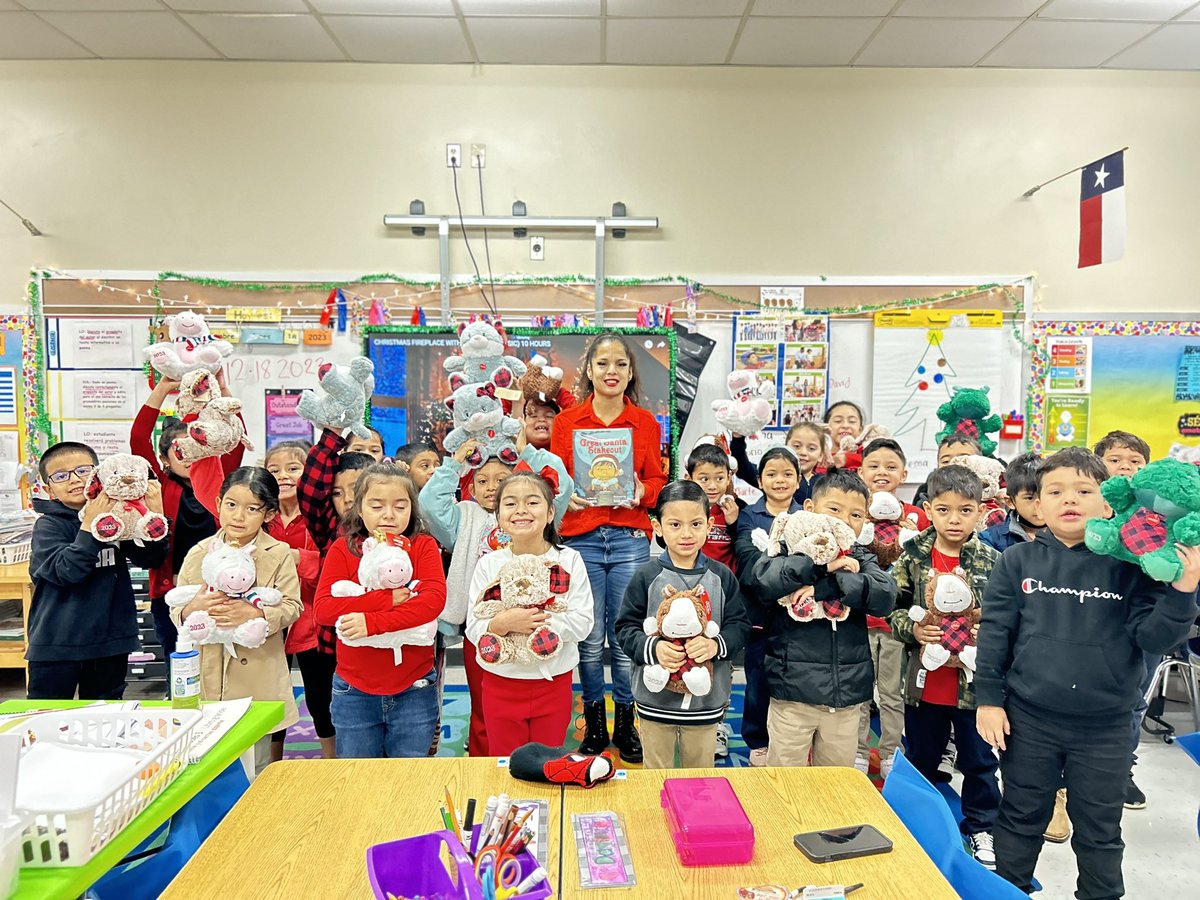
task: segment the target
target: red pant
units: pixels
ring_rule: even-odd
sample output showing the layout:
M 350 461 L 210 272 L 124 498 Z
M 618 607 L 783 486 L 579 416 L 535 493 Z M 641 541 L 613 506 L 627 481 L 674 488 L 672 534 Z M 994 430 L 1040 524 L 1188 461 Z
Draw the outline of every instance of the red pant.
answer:
M 484 671 L 478 660 L 476 647 L 465 636 L 462 647 L 463 652 L 465 675 L 468 686 L 471 706 L 468 739 L 468 757 L 489 756 L 487 730 L 485 722 L 482 682 Z
M 555 677 L 552 681 L 507 678 L 483 671 L 484 714 L 487 728 L 489 756 L 508 756 L 518 747 L 531 742 L 543 743 L 555 747 L 562 746 L 572 718 L 572 672 L 567 672 Z

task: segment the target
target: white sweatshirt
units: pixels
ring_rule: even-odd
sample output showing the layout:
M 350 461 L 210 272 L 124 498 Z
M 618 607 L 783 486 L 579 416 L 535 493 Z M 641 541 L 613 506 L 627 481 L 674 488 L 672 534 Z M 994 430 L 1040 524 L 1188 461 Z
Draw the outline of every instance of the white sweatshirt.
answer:
M 590 634 L 594 619 L 592 594 L 585 563 L 577 550 L 565 548 L 552 548 L 543 557 L 562 566 L 570 576 L 568 592 L 560 597 L 567 603 L 567 611 L 549 614 L 548 624 L 560 637 L 562 645 L 558 654 L 547 662 L 537 665 L 517 663 L 491 664 L 478 660 L 486 670 L 502 677 L 527 680 L 550 679 L 574 669 L 579 661 L 578 643 Z M 480 638 L 488 629 L 492 620 L 478 618 L 475 614 L 476 605 L 487 588 L 498 579 L 501 568 L 515 557 L 508 548 L 489 553 L 479 560 L 471 580 L 470 595 L 472 599 L 467 611 L 466 630 L 467 639 L 477 646 Z

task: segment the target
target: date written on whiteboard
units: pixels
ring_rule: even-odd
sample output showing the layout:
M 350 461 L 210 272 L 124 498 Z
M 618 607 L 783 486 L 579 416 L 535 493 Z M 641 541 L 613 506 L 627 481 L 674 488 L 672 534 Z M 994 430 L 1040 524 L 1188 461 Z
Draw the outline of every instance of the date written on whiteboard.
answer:
M 275 384 L 298 379 L 316 384 L 320 367 L 325 361 L 322 356 L 306 356 L 295 358 L 275 358 L 233 357 L 226 363 L 229 380 L 234 383 L 249 384 L 264 382 Z

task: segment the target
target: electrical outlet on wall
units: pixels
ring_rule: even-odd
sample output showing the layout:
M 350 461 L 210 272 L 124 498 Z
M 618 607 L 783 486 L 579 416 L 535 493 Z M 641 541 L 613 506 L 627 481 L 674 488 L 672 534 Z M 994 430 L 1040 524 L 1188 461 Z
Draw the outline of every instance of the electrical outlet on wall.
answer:
M 471 146 L 471 167 L 476 168 L 484 168 L 486 159 L 486 145 L 473 143 Z
M 530 236 L 530 260 L 544 260 L 545 256 L 545 239 L 541 236 Z
M 462 156 L 461 145 L 456 143 L 448 143 L 446 146 L 446 167 L 457 168 L 462 166 Z

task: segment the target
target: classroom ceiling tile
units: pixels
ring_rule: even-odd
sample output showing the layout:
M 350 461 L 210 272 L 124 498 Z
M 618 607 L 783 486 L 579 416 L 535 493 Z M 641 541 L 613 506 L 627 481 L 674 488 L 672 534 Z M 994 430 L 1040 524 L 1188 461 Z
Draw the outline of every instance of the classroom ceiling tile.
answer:
M 980 66 L 991 66 L 1029 68 L 1077 68 L 1098 66 L 1112 56 L 1153 30 L 1155 26 L 1150 24 L 1104 22 L 1061 22 L 1033 20 L 1024 23 L 998 48 L 981 61 Z
M 753 16 L 773 16 L 786 17 L 790 16 L 849 17 L 866 16 L 881 17 L 887 15 L 895 4 L 895 0 L 756 0 L 751 11 Z
M 739 23 L 739 18 L 671 19 L 620 19 L 607 21 L 606 62 L 624 64 L 665 65 L 710 65 L 724 63 Z
M 597 17 L 601 16 L 601 0 L 458 0 L 458 5 L 465 16 L 540 16 L 551 17 L 564 16 Z
M 169 11 L 154 12 L 49 12 L 40 14 L 46 22 L 63 32 L 102 58 L 108 59 L 131 58 L 168 59 L 219 58 L 218 54 Z
M 1012 17 L 1024 18 L 1035 13 L 1047 0 L 904 0 L 894 14 L 901 17 L 1000 18 Z
M 434 15 L 451 16 L 455 15 L 452 0 L 307 0 L 308 4 L 319 13 L 341 14 L 392 15 Z
M 0 11 L 7 11 L 11 10 L 20 11 L 22 8 L 18 6 L 15 0 L 0 0 Z
M 596 64 L 600 62 L 601 24 L 600 19 L 471 17 L 467 21 L 469 31 L 481 63 L 538 64 Z
M 31 12 L 0 12 L 0 59 L 53 59 L 92 58 L 93 54 L 56 30 Z
M 1195 4 L 1196 0 L 1051 0 L 1038 14 L 1038 18 L 1047 19 L 1126 20 L 1135 21 L 1166 21 Z
M 742 16 L 749 0 L 692 0 L 683 4 L 677 0 L 608 0 L 606 9 L 608 18 L 621 17 L 642 17 L 647 18 L 672 17 Z
M 352 59 L 360 61 L 404 63 L 451 63 L 472 62 L 472 56 L 458 19 L 454 17 L 335 16 L 327 15 L 324 20 Z
M 21 0 L 21 6 L 30 11 L 137 11 L 162 11 L 162 4 L 156 0 Z
M 732 59 L 733 63 L 743 65 L 795 66 L 839 66 L 848 64 L 880 22 L 877 18 L 802 19 L 752 18 L 747 23 L 740 37 Z
M 177 11 L 184 12 L 254 13 L 306 13 L 311 12 L 303 0 L 162 0 L 166 5 Z
M 946 19 L 926 20 L 894 18 L 887 21 L 856 61 L 854 65 L 901 67 L 967 67 L 973 65 L 1021 23 L 1017 20 L 989 20 L 985 19 L 955 20 Z
M 279 15 L 183 14 L 184 19 L 228 58 L 235 59 L 307 61 L 340 60 L 346 58 L 314 16 Z
M 1175 23 L 1167 25 L 1106 63 L 1105 68 L 1154 69 L 1173 69 L 1177 70 L 1200 69 L 1200 23 Z
M 1197 6 L 1179 17 L 1179 21 L 1200 21 L 1200 5 Z

